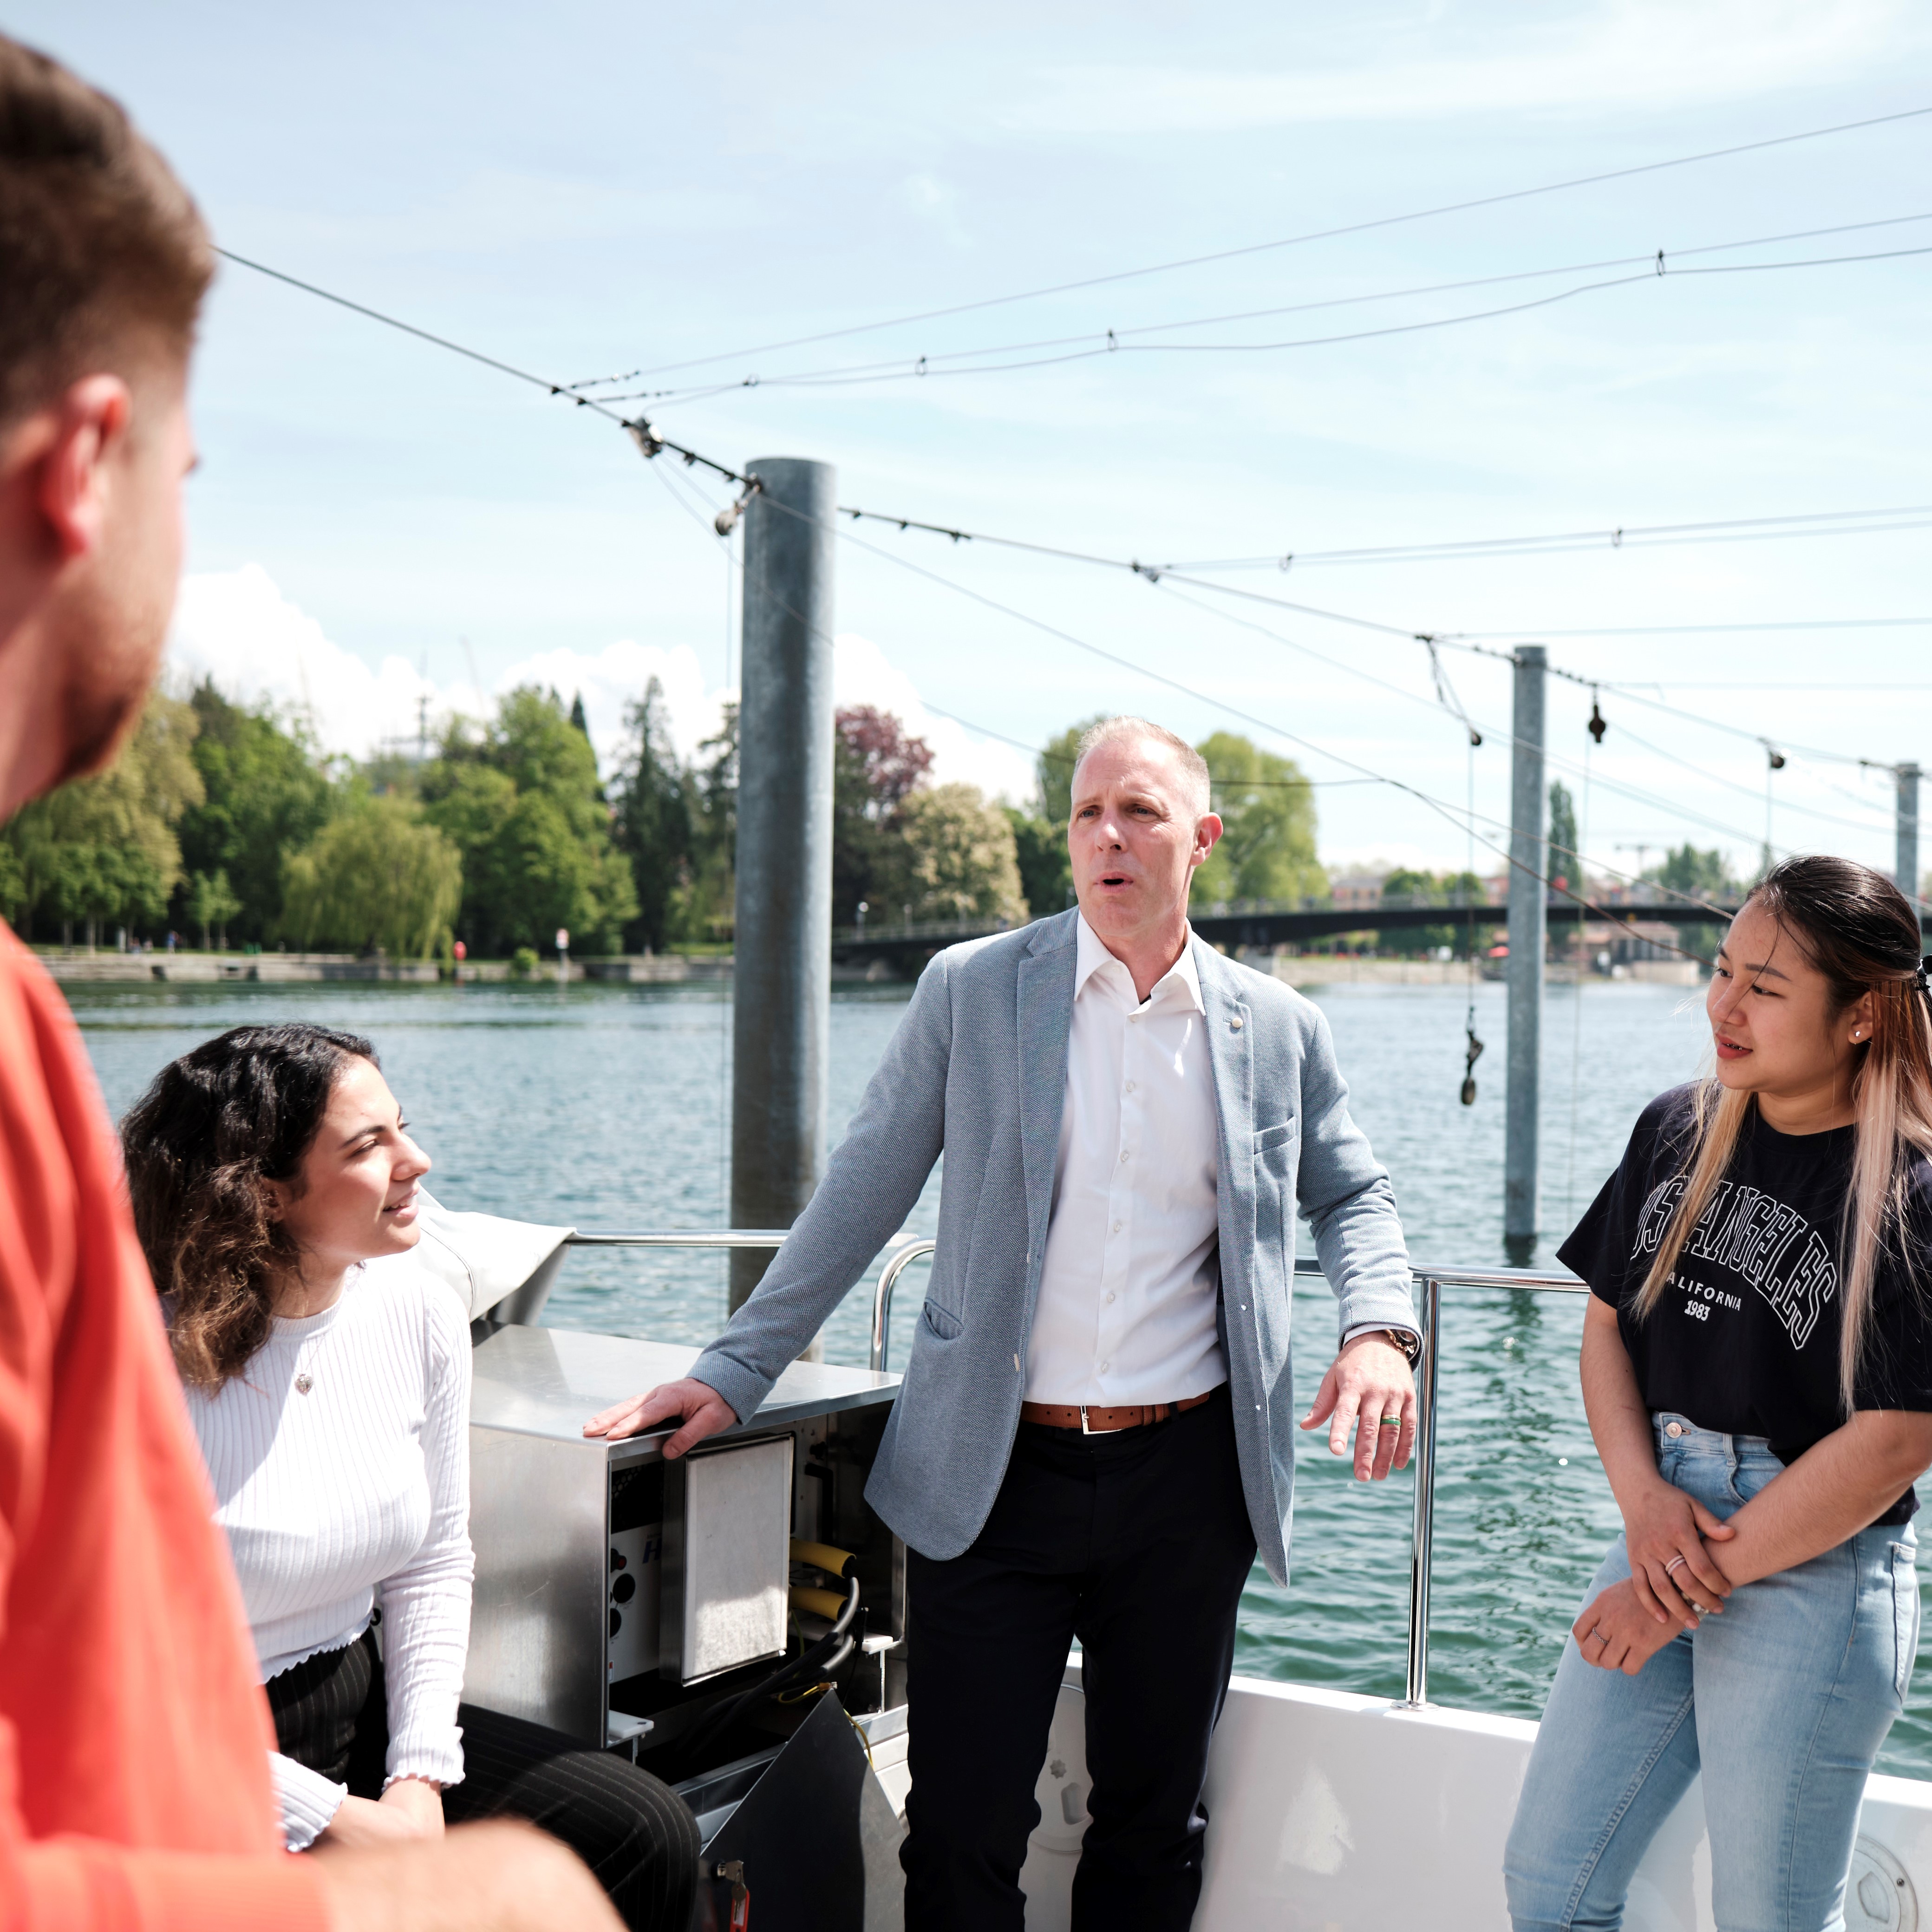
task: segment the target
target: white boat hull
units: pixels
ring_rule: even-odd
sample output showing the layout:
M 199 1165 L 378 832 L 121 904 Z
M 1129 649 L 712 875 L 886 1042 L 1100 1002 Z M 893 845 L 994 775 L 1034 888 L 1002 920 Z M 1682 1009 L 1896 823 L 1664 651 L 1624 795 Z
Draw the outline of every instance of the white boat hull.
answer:
M 1508 1932 L 1501 1857 L 1537 1726 L 1527 1721 L 1437 1708 L 1404 1712 L 1388 1701 L 1313 1688 L 1236 1678 L 1216 1738 L 1207 1792 L 1210 1820 L 1198 1932 Z M 1922 1916 L 1921 1895 L 1932 1906 L 1932 1783 L 1875 1775 L 1869 1780 L 1846 1917 L 1850 1932 L 1932 1932 L 1932 1911 Z M 1064 1932 L 1084 1814 L 1084 1706 L 1076 1666 L 1062 1694 L 1040 1790 L 1042 1817 L 1024 1873 L 1029 1932 Z M 1694 1784 L 1650 1849 L 1632 1888 L 1625 1932 L 1714 1932 L 1700 1786 Z

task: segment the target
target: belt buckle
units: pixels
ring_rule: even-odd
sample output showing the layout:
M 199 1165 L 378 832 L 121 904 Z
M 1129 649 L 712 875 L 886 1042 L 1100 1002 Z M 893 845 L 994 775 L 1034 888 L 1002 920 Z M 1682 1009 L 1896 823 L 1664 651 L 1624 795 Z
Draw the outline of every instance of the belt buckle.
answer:
M 1089 1426 L 1088 1416 L 1088 1406 L 1082 1404 L 1078 1406 L 1081 1432 L 1084 1436 L 1102 1432 L 1094 1431 Z

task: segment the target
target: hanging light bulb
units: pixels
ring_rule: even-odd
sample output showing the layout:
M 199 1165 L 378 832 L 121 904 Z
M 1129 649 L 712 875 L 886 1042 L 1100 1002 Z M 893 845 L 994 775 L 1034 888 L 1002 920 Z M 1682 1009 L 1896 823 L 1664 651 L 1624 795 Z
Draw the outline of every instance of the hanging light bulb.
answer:
M 1606 722 L 1602 716 L 1595 689 L 1593 686 L 1592 712 L 1586 728 L 1594 742 L 1600 746 L 1607 729 Z

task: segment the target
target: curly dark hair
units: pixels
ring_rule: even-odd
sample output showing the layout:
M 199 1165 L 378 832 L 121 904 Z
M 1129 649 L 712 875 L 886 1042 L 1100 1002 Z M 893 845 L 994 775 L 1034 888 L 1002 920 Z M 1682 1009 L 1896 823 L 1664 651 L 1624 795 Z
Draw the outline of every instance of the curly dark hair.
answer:
M 166 1066 L 122 1123 L 121 1134 L 136 1227 L 158 1292 L 170 1300 L 170 1338 L 179 1372 L 189 1384 L 216 1389 L 240 1372 L 270 1336 L 276 1276 L 297 1264 L 298 1251 L 273 1210 L 268 1182 L 291 1180 L 316 1136 L 335 1081 L 352 1057 L 378 1064 L 371 1042 L 348 1033 L 301 1022 L 231 1029 Z

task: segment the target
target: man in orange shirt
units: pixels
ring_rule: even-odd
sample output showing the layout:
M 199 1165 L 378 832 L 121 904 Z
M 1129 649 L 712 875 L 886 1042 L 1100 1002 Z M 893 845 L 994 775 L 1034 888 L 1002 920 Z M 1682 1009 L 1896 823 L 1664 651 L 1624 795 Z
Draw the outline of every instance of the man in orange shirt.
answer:
M 614 1932 L 618 1923 L 592 1876 L 562 1846 L 525 1827 L 490 1823 L 376 1851 L 283 1853 L 266 1756 L 273 1736 L 241 1604 L 122 1187 L 114 1141 L 70 1016 L 44 972 L 0 926 L 0 1927 L 5 1932 L 216 1932 L 268 1926 L 295 1932 L 520 1932 L 552 1927 Z M 112 760 L 158 669 L 182 556 L 180 484 L 194 458 L 184 392 L 192 332 L 213 262 L 200 215 L 170 172 L 114 104 L 52 63 L 0 37 L 0 821 L 31 798 Z

